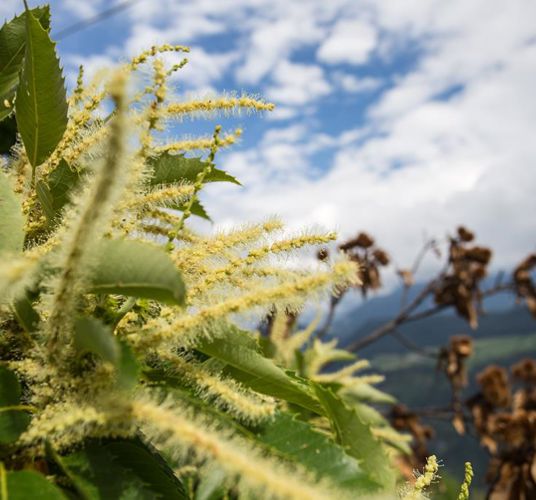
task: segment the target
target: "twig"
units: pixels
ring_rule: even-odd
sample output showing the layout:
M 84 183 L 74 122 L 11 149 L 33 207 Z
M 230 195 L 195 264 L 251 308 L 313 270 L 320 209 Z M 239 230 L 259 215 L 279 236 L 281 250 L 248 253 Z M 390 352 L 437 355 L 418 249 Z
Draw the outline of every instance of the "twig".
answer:
M 437 359 L 439 352 L 437 351 L 432 351 L 424 349 L 417 344 L 408 339 L 402 334 L 398 330 L 394 329 L 389 334 L 398 341 L 402 345 L 407 349 L 412 351 L 422 356 L 427 357 L 434 359 Z

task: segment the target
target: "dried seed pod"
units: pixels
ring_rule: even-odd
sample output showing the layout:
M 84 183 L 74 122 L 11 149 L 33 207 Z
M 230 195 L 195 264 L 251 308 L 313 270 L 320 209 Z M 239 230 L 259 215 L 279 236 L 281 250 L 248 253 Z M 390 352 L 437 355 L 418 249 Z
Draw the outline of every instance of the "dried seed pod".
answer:
M 477 381 L 482 388 L 482 392 L 486 400 L 492 405 L 496 407 L 507 407 L 511 400 L 511 390 L 506 369 L 497 365 L 489 366 L 477 375 Z
M 387 266 L 390 262 L 390 260 L 389 255 L 383 250 L 378 248 L 373 251 L 373 256 L 374 258 L 379 264 L 383 266 Z
M 520 361 L 512 366 L 511 370 L 514 377 L 515 378 L 527 383 L 534 384 L 536 383 L 536 360 L 525 358 Z
M 464 226 L 459 226 L 457 229 L 458 236 L 461 241 L 465 242 L 469 242 L 474 240 L 475 236 L 473 232 L 469 230 Z

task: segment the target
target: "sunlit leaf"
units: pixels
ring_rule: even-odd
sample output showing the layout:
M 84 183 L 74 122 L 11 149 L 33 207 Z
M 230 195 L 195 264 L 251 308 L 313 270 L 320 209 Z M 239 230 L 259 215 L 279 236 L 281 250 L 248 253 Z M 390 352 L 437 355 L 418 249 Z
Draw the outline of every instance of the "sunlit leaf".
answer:
M 14 97 L 19 81 L 19 75 L 23 63 L 25 51 L 26 29 L 25 21 L 26 13 L 23 13 L 3 25 L 0 29 L 0 121 L 12 113 Z M 38 19 L 44 29 L 48 31 L 50 22 L 50 11 L 48 6 L 34 8 L 31 11 L 35 18 Z
M 5 252 L 21 252 L 23 247 L 24 239 L 24 220 L 21 203 L 14 192 L 8 178 L 4 173 L 0 171 L 0 253 Z
M 2 495 L 2 500 L 28 500 L 32 499 L 47 500 L 67 500 L 67 498 L 60 489 L 48 480 L 42 475 L 36 472 L 24 470 L 24 471 L 7 472 L 6 477 L 6 486 L 4 492 L 6 496 Z
M 20 408 L 21 389 L 20 384 L 16 376 L 13 372 L 0 365 L 0 444 L 8 444 L 17 440 L 20 435 L 27 427 L 30 421 L 30 418 L 27 412 Z
M 206 162 L 199 158 L 188 158 L 182 155 L 175 155 L 165 152 L 151 159 L 150 164 L 153 170 L 153 174 L 151 177 L 151 185 L 176 183 L 182 181 L 195 182 L 198 174 L 206 167 Z M 236 178 L 217 168 L 212 168 L 210 172 L 204 177 L 204 182 L 229 182 L 240 185 Z
M 27 12 L 25 16 L 26 38 L 24 61 L 16 96 L 16 115 L 18 128 L 30 163 L 34 168 L 45 160 L 52 153 L 63 136 L 67 123 L 67 113 L 68 109 L 64 81 L 58 59 L 55 50 L 55 44 L 51 41 L 47 32 L 33 15 Z
M 166 303 L 183 305 L 185 294 L 185 287 L 180 273 L 164 250 L 151 244 L 139 241 L 129 240 L 104 240 L 99 245 L 96 252 L 97 256 L 90 278 L 91 290 L 95 293 L 117 294 L 154 299 Z

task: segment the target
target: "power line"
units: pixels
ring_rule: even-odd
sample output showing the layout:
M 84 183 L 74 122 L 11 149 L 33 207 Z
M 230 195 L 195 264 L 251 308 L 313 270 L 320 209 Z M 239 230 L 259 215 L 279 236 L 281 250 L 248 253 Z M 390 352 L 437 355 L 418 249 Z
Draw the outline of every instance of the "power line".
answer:
M 82 20 L 67 27 L 55 33 L 54 39 L 60 40 L 78 32 L 88 27 L 99 23 L 131 7 L 141 0 L 127 0 L 117 4 L 110 8 L 99 13 L 94 16 L 84 20 Z

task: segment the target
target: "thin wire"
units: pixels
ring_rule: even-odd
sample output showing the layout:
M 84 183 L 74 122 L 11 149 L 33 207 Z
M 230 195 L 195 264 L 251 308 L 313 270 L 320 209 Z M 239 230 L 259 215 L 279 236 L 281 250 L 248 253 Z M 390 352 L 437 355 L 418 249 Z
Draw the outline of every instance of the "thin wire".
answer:
M 94 16 L 84 20 L 82 20 L 67 27 L 55 33 L 54 38 L 56 40 L 61 40 L 88 27 L 99 23 L 131 7 L 141 0 L 127 0 L 117 4 L 110 8 L 99 13 Z

